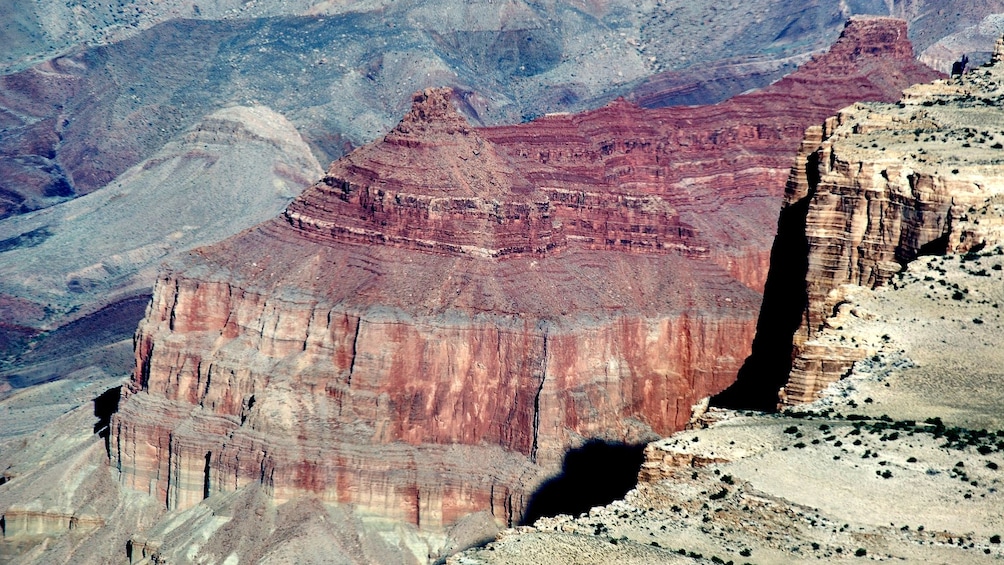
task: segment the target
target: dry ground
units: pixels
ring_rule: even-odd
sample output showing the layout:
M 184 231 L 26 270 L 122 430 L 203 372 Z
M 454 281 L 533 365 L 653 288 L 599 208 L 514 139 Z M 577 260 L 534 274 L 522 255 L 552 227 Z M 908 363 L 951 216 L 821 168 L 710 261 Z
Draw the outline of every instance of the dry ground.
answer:
M 965 256 L 927 257 L 915 262 L 892 286 L 874 291 L 848 288 L 849 303 L 818 339 L 877 348 L 877 354 L 857 364 L 851 375 L 831 387 L 820 401 L 780 415 L 711 411 L 707 428 L 682 432 L 650 446 L 650 459 L 717 461 L 704 466 L 662 464 L 663 480 L 642 483 L 623 500 L 578 517 L 542 518 L 534 527 L 508 530 L 493 544 L 452 558 L 453 564 L 534 563 L 681 562 L 722 563 L 799 563 L 887 561 L 901 563 L 983 563 L 1004 560 L 1000 536 L 1004 534 L 1004 430 L 1004 381 L 1002 249 L 996 248 Z

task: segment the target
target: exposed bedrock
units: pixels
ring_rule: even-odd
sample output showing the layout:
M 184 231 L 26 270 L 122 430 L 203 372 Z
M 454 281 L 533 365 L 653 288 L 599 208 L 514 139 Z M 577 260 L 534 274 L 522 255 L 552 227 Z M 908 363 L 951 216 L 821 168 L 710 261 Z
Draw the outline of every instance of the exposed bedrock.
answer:
M 775 329 L 774 337 L 758 334 L 753 360 L 747 367 L 750 387 L 757 382 L 783 385 L 781 404 L 795 404 L 815 400 L 823 388 L 848 373 L 853 363 L 871 354 L 863 345 L 822 343 L 814 339 L 844 301 L 843 284 L 873 288 L 888 283 L 911 261 L 923 254 L 962 253 L 1001 241 L 1002 214 L 1004 117 L 998 106 L 1004 94 L 1004 68 L 999 61 L 1004 49 L 1000 41 L 993 62 L 959 78 L 911 87 L 900 102 L 854 104 L 809 130 L 786 189 L 775 260 L 768 280 L 760 326 Z
M 500 524 L 520 521 L 534 491 L 561 467 L 563 454 L 594 439 L 632 445 L 680 429 L 690 418 L 692 404 L 729 386 L 750 349 L 776 214 L 791 157 L 806 126 L 832 113 L 844 95 L 891 99 L 906 85 L 934 74 L 912 60 L 902 21 L 854 19 L 832 51 L 767 90 L 712 107 L 645 110 L 621 101 L 588 114 L 551 116 L 520 126 L 475 129 L 462 118 L 448 89 L 417 93 L 411 112 L 388 135 L 332 164 L 324 177 L 272 220 L 171 262 L 158 281 L 152 302 L 136 334 L 136 369 L 112 424 L 111 455 L 127 486 L 153 495 L 171 508 L 188 508 L 212 493 L 257 483 L 279 501 L 307 493 L 429 528 L 440 529 L 475 511 L 488 510 Z
M 502 521 L 518 521 L 530 493 L 545 474 L 558 466 L 565 448 L 589 436 L 636 443 L 681 427 L 698 397 L 725 385 L 743 357 L 733 346 L 749 340 L 751 319 L 627 318 L 575 328 L 487 314 L 466 322 L 457 315 L 421 316 L 374 309 L 357 314 L 331 304 L 301 303 L 256 295 L 222 284 L 165 279 L 158 287 L 153 308 L 137 339 L 140 369 L 129 400 L 117 417 L 114 454 L 129 486 L 150 492 L 173 507 L 189 507 L 209 493 L 260 481 L 282 501 L 306 490 L 331 501 L 352 502 L 378 513 L 434 527 L 487 507 Z M 688 341 L 710 345 L 691 351 Z M 176 339 L 154 340 L 167 331 Z
M 433 529 L 474 512 L 488 508 L 501 523 L 518 523 L 533 491 L 560 466 L 564 451 L 591 438 L 636 444 L 683 427 L 696 400 L 728 386 L 751 342 L 758 294 L 721 269 L 660 196 L 542 189 L 525 181 L 507 158 L 452 111 L 449 91 L 429 91 L 417 97 L 415 108 L 387 138 L 334 164 L 323 179 L 287 208 L 285 215 L 217 245 L 194 252 L 159 280 L 152 303 L 136 337 L 137 370 L 115 424 L 113 455 L 127 485 L 150 492 L 174 509 L 193 505 L 210 493 L 260 481 L 280 501 L 307 492 Z

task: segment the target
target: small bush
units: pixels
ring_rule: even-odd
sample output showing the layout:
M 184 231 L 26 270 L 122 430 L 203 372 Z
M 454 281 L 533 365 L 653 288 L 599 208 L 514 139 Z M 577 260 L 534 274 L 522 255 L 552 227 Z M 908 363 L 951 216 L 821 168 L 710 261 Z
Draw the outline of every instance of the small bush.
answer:
M 855 552 L 855 556 L 860 557 L 867 555 L 867 551 L 863 548 L 858 548 Z

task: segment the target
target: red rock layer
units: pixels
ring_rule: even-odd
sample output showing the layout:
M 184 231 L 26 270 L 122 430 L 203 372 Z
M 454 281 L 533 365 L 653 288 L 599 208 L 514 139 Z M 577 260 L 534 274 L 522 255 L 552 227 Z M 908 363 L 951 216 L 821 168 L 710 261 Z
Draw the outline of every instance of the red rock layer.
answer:
M 804 64 L 799 70 L 765 89 L 710 106 L 675 107 L 645 110 L 621 101 L 585 114 L 551 116 L 523 125 L 482 129 L 482 135 L 503 147 L 512 156 L 530 161 L 520 168 L 525 176 L 539 185 L 572 186 L 601 183 L 609 190 L 659 196 L 679 214 L 680 222 L 693 230 L 692 246 L 709 248 L 714 259 L 734 276 L 757 291 L 762 291 L 767 274 L 779 203 L 794 154 L 807 127 L 818 123 L 839 109 L 858 100 L 895 101 L 904 87 L 943 76 L 914 60 L 904 21 L 887 18 L 853 18 L 829 52 Z
M 399 126 L 382 140 L 338 161 L 279 218 L 189 256 L 158 282 L 151 307 L 136 336 L 137 369 L 113 425 L 113 456 L 127 485 L 161 497 L 170 508 L 191 506 L 207 494 L 258 481 L 282 500 L 306 492 L 433 528 L 454 522 L 470 511 L 488 509 L 502 522 L 518 522 L 535 487 L 559 469 L 563 452 L 591 438 L 637 443 L 682 428 L 695 401 L 728 387 L 750 348 L 773 227 L 787 169 L 804 127 L 857 96 L 896 97 L 899 87 L 931 75 L 912 60 L 901 21 L 853 21 L 832 53 L 766 91 L 712 107 L 646 111 L 622 102 L 580 116 L 553 116 L 522 126 L 472 129 L 454 109 L 448 91 L 425 91 Z

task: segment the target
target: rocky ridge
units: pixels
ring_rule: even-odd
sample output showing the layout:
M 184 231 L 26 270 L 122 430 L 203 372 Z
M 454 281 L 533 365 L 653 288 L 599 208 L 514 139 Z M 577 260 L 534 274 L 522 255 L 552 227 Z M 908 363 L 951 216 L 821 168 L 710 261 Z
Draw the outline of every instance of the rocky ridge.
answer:
M 523 126 L 474 129 L 455 111 L 449 91 L 430 90 L 417 95 L 411 112 L 387 136 L 333 164 L 324 178 L 288 207 L 283 216 L 178 261 L 160 280 L 136 341 L 137 367 L 113 424 L 112 459 L 126 486 L 149 493 L 171 508 L 189 508 L 211 494 L 257 483 L 280 502 L 306 493 L 435 530 L 485 508 L 502 524 L 518 523 L 532 492 L 559 467 L 563 453 L 591 438 L 636 444 L 683 427 L 692 403 L 727 386 L 749 349 L 777 198 L 802 126 L 831 113 L 844 97 L 894 98 L 904 85 L 936 75 L 914 62 L 902 21 L 856 18 L 829 54 L 765 91 L 712 107 L 646 111 L 621 101 L 581 116 L 550 116 Z
M 49 206 L 101 188 L 216 110 L 236 104 L 269 106 L 292 120 L 323 164 L 381 136 L 407 110 L 410 92 L 447 84 L 464 93 L 472 116 L 482 123 L 515 123 L 543 113 L 592 109 L 619 95 L 635 96 L 640 105 L 708 104 L 772 83 L 833 42 L 848 16 L 874 14 L 905 18 L 918 51 L 1003 9 L 1001 0 L 923 0 L 900 6 L 883 0 L 800 2 L 754 2 L 735 7 L 668 2 L 504 2 L 369 2 L 365 4 L 299 0 L 274 5 L 226 0 L 200 5 L 180 0 L 113 2 L 74 0 L 68 3 L 18 2 L 6 6 L 10 16 L 0 23 L 0 175 L 0 218 Z M 988 52 L 991 44 L 982 37 L 973 43 Z
M 870 354 L 866 348 L 821 344 L 815 337 L 844 300 L 842 284 L 876 287 L 888 283 L 907 264 L 924 254 L 963 253 L 1001 242 L 1000 204 L 1004 183 L 1000 171 L 1004 131 L 997 103 L 1002 95 L 1001 41 L 990 63 L 961 77 L 912 87 L 897 104 L 866 103 L 853 105 L 809 132 L 785 195 L 786 210 L 806 205 L 804 234 L 809 252 L 804 278 L 808 304 L 794 338 L 794 362 L 790 378 L 782 393 L 782 403 L 790 404 L 811 401 L 828 384 L 842 377 L 853 362 Z
M 797 213 L 799 197 L 808 258 L 800 280 L 809 290 L 805 320 L 815 320 L 800 348 L 786 400 L 812 400 L 772 415 L 711 409 L 688 430 L 648 445 L 637 488 L 621 500 L 580 515 L 540 519 L 533 526 L 506 530 L 490 545 L 449 558 L 452 564 L 652 562 L 784 563 L 892 560 L 907 563 L 953 562 L 990 563 L 1001 560 L 1001 455 L 1004 451 L 1001 384 L 1002 225 L 1000 143 L 994 143 L 1001 117 L 997 100 L 1004 47 L 1002 39 L 991 63 L 960 79 L 912 87 L 898 104 L 856 104 L 808 133 L 787 189 L 786 210 Z
M 142 313 L 159 266 L 166 257 L 216 241 L 276 215 L 323 171 L 291 123 L 269 108 L 236 106 L 216 112 L 99 191 L 49 208 L 0 222 L 0 309 L 0 326 L 9 337 L 20 327 L 23 343 L 6 343 L 0 361 L 0 380 L 20 387 L 94 364 L 109 372 L 123 364 L 94 361 L 102 348 L 123 340 L 127 342 Z
M 688 250 L 685 229 L 674 226 L 672 210 L 657 198 L 553 191 L 573 205 L 548 200 L 542 191 L 507 172 L 509 164 L 453 111 L 448 90 L 421 93 L 412 111 L 384 141 L 339 161 L 281 217 L 188 258 L 186 266 L 160 279 L 148 316 L 137 335 L 137 367 L 126 402 L 114 421 L 117 465 L 127 486 L 145 488 L 172 507 L 188 508 L 210 493 L 256 480 L 281 501 L 305 491 L 434 529 L 488 508 L 504 523 L 518 522 L 529 495 L 559 462 L 565 450 L 590 437 L 637 443 L 683 426 L 696 399 L 727 385 L 750 340 L 757 294 L 726 275 L 701 249 Z M 708 295 L 680 298 L 680 283 L 709 290 Z M 484 461 L 493 461 L 491 477 L 484 477 Z M 296 442 L 276 443 L 295 431 Z M 706 345 L 692 351 L 689 339 Z

